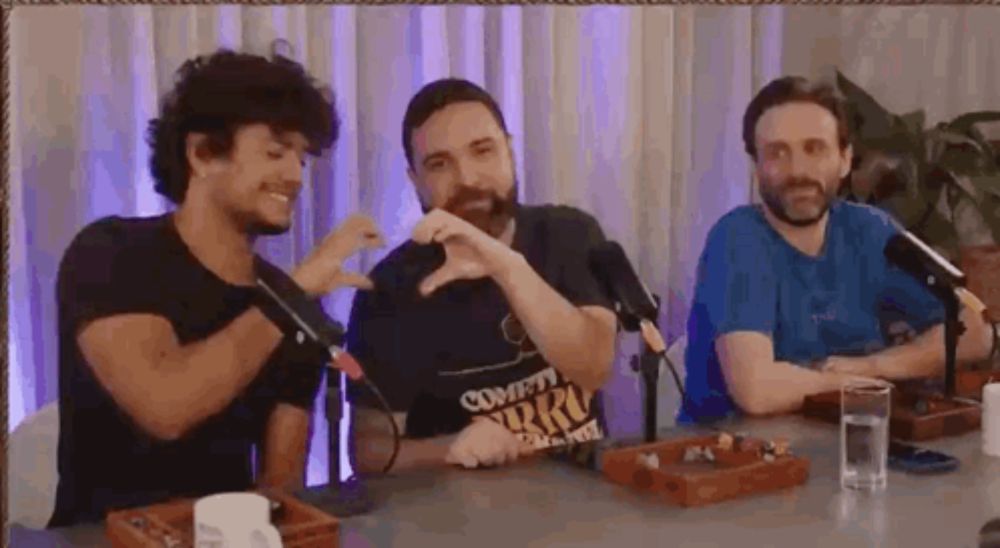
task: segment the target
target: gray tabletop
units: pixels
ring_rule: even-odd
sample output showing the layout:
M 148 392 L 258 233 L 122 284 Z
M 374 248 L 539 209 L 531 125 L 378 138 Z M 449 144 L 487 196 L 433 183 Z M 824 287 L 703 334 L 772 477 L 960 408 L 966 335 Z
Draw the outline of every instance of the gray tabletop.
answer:
M 755 436 L 784 436 L 792 440 L 792 450 L 811 459 L 810 477 L 804 485 L 784 492 L 741 499 L 700 508 L 680 508 L 606 482 L 597 473 L 550 461 L 534 461 L 503 469 L 475 471 L 449 470 L 385 478 L 369 484 L 379 504 L 371 514 L 342 521 L 342 545 L 350 548 L 376 546 L 548 547 L 569 546 L 805 546 L 828 547 L 869 546 L 976 547 L 979 529 L 989 520 L 1000 516 L 1000 459 L 981 454 L 979 432 L 920 444 L 958 457 L 962 461 L 958 471 L 938 476 L 913 476 L 890 471 L 887 490 L 877 496 L 842 492 L 838 483 L 839 427 L 797 417 L 744 420 L 737 427 Z M 49 531 L 31 531 L 16 526 L 9 531 L 10 546 L 107 546 L 101 527 L 91 526 Z M 664 437 L 680 435 L 679 429 L 671 429 Z

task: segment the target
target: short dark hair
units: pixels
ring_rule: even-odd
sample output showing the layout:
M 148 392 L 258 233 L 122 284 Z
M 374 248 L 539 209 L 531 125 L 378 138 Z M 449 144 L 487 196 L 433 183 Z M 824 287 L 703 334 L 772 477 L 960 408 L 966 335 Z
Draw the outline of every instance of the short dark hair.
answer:
M 332 146 L 338 138 L 340 121 L 335 106 L 332 90 L 315 82 L 299 63 L 276 54 L 270 58 L 221 49 L 212 54 L 200 56 L 185 62 L 176 73 L 175 87 L 162 99 L 159 117 L 149 121 L 146 138 L 151 150 L 150 169 L 155 182 L 155 190 L 177 204 L 182 203 L 186 195 L 191 169 L 186 156 L 186 137 L 193 132 L 206 133 L 206 150 L 216 158 L 232 152 L 234 133 L 242 126 L 265 123 L 278 133 L 300 131 L 308 141 L 308 152 L 315 157 Z
M 756 160 L 755 132 L 758 121 L 768 109 L 788 103 L 799 102 L 814 103 L 828 110 L 836 119 L 839 144 L 842 150 L 849 144 L 850 140 L 848 121 L 844 99 L 835 87 L 824 83 L 815 83 L 799 76 L 786 76 L 772 81 L 762 88 L 749 104 L 743 118 L 743 136 L 746 152 Z
M 453 103 L 466 102 L 477 102 L 483 104 L 488 109 L 506 135 L 507 128 L 502 114 L 498 105 L 492 96 L 481 87 L 467 80 L 455 78 L 446 78 L 429 83 L 419 90 L 410 101 L 405 114 L 402 127 L 402 140 L 403 146 L 409 166 L 413 167 L 412 133 L 415 129 L 423 124 L 436 112 Z

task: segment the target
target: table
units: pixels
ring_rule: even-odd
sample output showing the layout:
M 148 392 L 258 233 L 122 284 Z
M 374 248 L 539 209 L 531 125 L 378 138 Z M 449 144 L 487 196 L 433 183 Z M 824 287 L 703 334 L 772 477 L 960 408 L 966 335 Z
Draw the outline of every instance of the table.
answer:
M 857 546 L 976 547 L 979 530 L 988 520 L 1000 517 L 1000 458 L 986 457 L 980 450 L 980 432 L 919 444 L 957 456 L 961 461 L 960 470 L 941 476 L 915 476 L 889 471 L 887 491 L 874 495 L 841 492 L 838 479 L 839 427 L 796 416 L 748 419 L 729 426 L 759 437 L 784 436 L 792 441 L 792 450 L 811 459 L 810 477 L 805 485 L 783 492 L 736 500 L 699 508 L 679 508 L 607 482 L 594 472 L 547 460 L 537 460 L 502 469 L 470 471 L 444 470 L 382 478 L 368 484 L 379 505 L 371 514 L 342 520 L 342 545 L 349 548 L 392 546 L 554 547 L 569 546 L 679 546 L 690 547 L 741 546 L 788 546 L 843 547 Z M 10 529 L 11 546 L 108 546 L 100 526 L 80 526 L 62 530 L 32 531 L 18 527 Z M 692 433 L 676 428 L 664 432 L 664 438 Z

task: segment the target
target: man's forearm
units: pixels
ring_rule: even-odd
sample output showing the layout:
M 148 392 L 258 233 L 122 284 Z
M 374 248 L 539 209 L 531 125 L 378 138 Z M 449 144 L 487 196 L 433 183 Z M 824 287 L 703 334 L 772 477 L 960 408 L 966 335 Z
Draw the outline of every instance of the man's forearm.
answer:
M 455 439 L 455 435 L 449 435 L 423 439 L 402 439 L 399 453 L 391 471 L 396 472 L 447 466 L 445 459 L 449 448 Z M 365 473 L 378 473 L 382 471 L 390 458 L 393 446 L 392 436 L 360 436 L 355 439 L 357 449 L 355 465 L 358 471 Z
M 352 411 L 351 443 L 355 454 L 354 466 L 360 471 L 366 473 L 381 472 L 391 457 L 394 442 L 390 426 L 385 415 L 370 408 L 354 407 Z M 459 434 L 453 434 L 421 439 L 401 439 L 399 452 L 391 471 L 406 470 L 444 466 L 448 449 Z M 395 413 L 393 418 L 396 422 L 400 432 L 404 431 L 405 413 Z
M 936 325 L 907 343 L 886 349 L 870 356 L 875 375 L 892 380 L 933 376 L 943 374 L 945 364 L 944 325 Z M 988 357 L 992 344 L 992 330 L 982 317 L 967 308 L 963 308 L 961 319 L 967 330 L 959 338 L 956 353 L 956 364 L 979 361 Z
M 506 297 L 513 311 L 545 359 L 549 363 L 570 380 L 586 390 L 596 391 L 603 385 L 610 371 L 614 350 L 614 330 L 607 331 L 601 323 L 572 304 L 550 286 L 534 270 L 521 255 L 517 254 L 494 278 Z
M 795 412 L 802 407 L 805 397 L 825 392 L 838 390 L 844 376 L 839 374 L 808 369 L 788 362 L 772 362 L 772 363 L 756 365 L 753 369 L 754 380 L 742 394 L 733 393 L 738 405 L 748 414 L 761 415 Z

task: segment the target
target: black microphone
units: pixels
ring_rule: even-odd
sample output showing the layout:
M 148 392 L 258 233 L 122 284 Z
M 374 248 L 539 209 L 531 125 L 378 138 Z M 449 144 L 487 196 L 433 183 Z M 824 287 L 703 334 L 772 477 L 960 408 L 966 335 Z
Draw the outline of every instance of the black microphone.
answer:
M 884 253 L 887 260 L 918 279 L 926 280 L 929 276 L 934 278 L 929 281 L 929 285 L 942 285 L 952 289 L 964 287 L 966 283 L 965 274 L 907 230 L 890 238 L 884 249 Z
M 628 331 L 639 331 L 641 320 L 646 320 L 655 324 L 657 319 L 659 306 L 655 297 L 641 281 L 632 266 L 620 244 L 614 241 L 609 240 L 595 246 L 591 251 L 589 257 L 590 268 L 609 295 L 619 304 L 623 323 Z
M 928 277 L 934 277 L 931 284 L 953 292 L 960 302 L 978 314 L 985 315 L 987 307 L 977 296 L 965 288 L 967 280 L 965 274 L 910 232 L 905 231 L 890 238 L 883 252 L 888 261 L 920 280 L 927 281 Z

